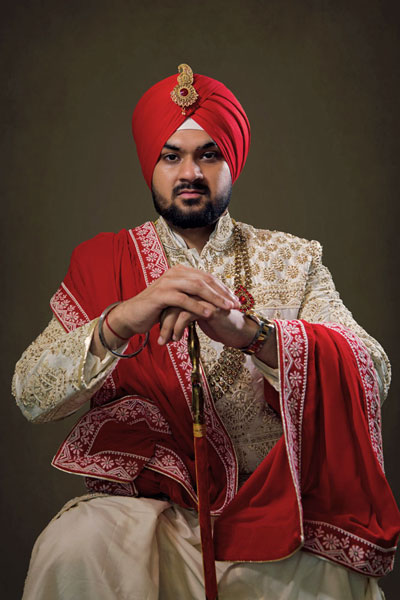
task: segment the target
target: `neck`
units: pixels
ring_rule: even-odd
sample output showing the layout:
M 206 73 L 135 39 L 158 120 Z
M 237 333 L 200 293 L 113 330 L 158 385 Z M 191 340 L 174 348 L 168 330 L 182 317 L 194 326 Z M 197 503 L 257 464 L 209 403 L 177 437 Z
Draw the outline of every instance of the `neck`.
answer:
M 171 229 L 180 235 L 184 240 L 189 248 L 196 248 L 199 253 L 200 254 L 208 240 L 215 227 L 215 223 L 205 227 L 197 228 L 180 228 L 168 223 Z

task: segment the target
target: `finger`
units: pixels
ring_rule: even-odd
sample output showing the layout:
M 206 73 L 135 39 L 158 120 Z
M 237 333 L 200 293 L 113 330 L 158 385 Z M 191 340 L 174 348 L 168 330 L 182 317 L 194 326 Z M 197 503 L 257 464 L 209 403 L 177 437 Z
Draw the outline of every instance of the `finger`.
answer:
M 172 340 L 175 341 L 181 339 L 185 329 L 189 324 L 191 322 L 195 320 L 200 324 L 203 323 L 203 324 L 211 322 L 215 315 L 226 316 L 230 314 L 231 310 L 217 309 L 211 305 L 207 304 L 210 313 L 208 318 L 198 317 L 193 313 L 186 311 L 181 311 L 178 316 L 175 323 L 173 332 L 172 336 Z
M 171 341 L 176 321 L 182 309 L 175 307 L 171 307 L 163 311 L 160 321 L 161 326 L 160 329 L 160 334 L 158 340 L 158 345 L 163 345 Z
M 203 281 L 227 298 L 235 302 L 237 301 L 237 298 L 233 292 L 221 281 L 216 277 L 211 274 L 192 267 L 188 267 L 183 265 L 177 265 L 166 272 L 162 278 L 171 280 L 197 281 L 203 280 Z
M 213 280 L 214 285 L 215 285 L 217 290 L 221 290 L 225 294 L 226 294 L 228 298 L 236 304 L 240 304 L 237 297 L 234 292 L 227 287 L 224 283 L 217 278 L 210 276 Z
M 228 309 L 238 308 L 239 304 L 238 300 L 228 288 L 219 282 L 210 280 L 203 277 L 199 278 L 180 279 L 174 281 L 174 286 L 177 291 L 192 297 L 196 296 L 207 302 L 209 302 L 217 308 Z M 181 306 L 190 311 L 192 310 L 190 306 Z
M 172 307 L 189 312 L 193 312 L 197 318 L 208 318 L 212 311 L 216 309 L 215 305 L 207 302 L 201 299 L 196 299 L 192 296 L 182 292 L 174 290 L 164 294 L 163 299 L 164 311 L 167 307 L 168 311 Z
M 203 273 L 204 277 L 205 283 L 223 297 L 232 302 L 236 305 L 238 303 L 238 299 L 236 295 L 221 281 L 217 278 L 210 274 Z M 230 306 L 227 308 L 231 308 Z
M 186 328 L 192 321 L 196 320 L 196 315 L 193 314 L 186 311 L 181 311 L 178 316 L 174 328 L 172 338 L 173 341 L 177 341 L 180 340 Z
M 183 310 L 177 307 L 170 307 L 164 310 L 161 315 L 160 322 L 161 327 L 158 342 L 161 346 L 171 341 L 175 341 L 181 338 L 185 329 L 189 323 L 200 318 L 210 318 L 214 313 L 218 312 L 225 313 L 230 311 L 224 311 L 220 309 L 216 309 L 213 305 L 200 300 L 198 304 L 205 309 L 201 311 L 207 313 L 207 317 L 188 311 Z

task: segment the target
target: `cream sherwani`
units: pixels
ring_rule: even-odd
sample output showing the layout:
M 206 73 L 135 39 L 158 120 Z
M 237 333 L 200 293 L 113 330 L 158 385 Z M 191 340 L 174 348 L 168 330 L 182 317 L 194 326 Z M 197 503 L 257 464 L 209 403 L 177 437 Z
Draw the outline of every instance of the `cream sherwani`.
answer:
M 197 517 L 195 513 L 160 500 L 92 495 L 69 503 L 39 537 L 34 549 L 24 595 L 24 600 L 83 599 L 149 599 L 203 598 L 201 555 Z M 256 230 L 250 226 L 241 224 L 249 250 L 252 278 L 251 292 L 255 299 L 257 312 L 269 318 L 292 319 L 301 318 L 313 323 L 333 321 L 349 327 L 364 341 L 374 362 L 383 400 L 390 381 L 390 366 L 381 346 L 356 323 L 340 299 L 328 270 L 321 263 L 321 245 L 280 232 Z M 25 352 L 17 365 L 13 386 L 18 405 L 29 420 L 40 422 L 62 418 L 76 411 L 99 389 L 116 362 L 110 354 L 101 361 L 90 354 L 89 349 L 96 320 L 67 334 L 54 317 L 47 328 Z M 299 550 L 293 557 L 274 563 L 216 563 L 220 598 L 286 600 L 320 598 L 326 600 L 378 599 L 382 597 L 376 581 Z M 254 471 L 282 434 L 280 419 L 263 400 L 263 377 L 267 378 L 274 387 L 278 387 L 278 374 L 256 359 L 247 356 L 244 367 L 229 390 L 216 401 L 216 407 L 233 442 L 237 456 L 241 482 Z M 155 223 L 171 266 L 180 263 L 210 272 L 232 289 L 234 278 L 233 224 L 229 215 L 224 215 L 200 255 L 193 249 L 188 249 L 181 238 L 172 232 L 162 218 Z M 206 373 L 210 373 L 222 350 L 222 345 L 200 334 L 202 358 Z

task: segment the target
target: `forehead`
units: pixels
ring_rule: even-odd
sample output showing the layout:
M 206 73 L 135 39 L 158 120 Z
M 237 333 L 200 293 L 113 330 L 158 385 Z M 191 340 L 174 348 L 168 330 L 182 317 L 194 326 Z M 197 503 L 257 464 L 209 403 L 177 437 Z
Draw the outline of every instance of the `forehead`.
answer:
M 214 141 L 205 130 L 198 130 L 187 129 L 175 131 L 173 135 L 165 143 L 171 145 L 184 149 L 182 150 L 192 150 Z

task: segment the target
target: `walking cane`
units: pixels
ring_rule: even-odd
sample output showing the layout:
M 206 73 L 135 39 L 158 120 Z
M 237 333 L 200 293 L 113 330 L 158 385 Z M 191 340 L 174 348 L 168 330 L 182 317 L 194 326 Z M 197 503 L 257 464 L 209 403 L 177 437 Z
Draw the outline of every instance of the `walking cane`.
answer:
M 192 388 L 193 434 L 194 440 L 195 462 L 196 479 L 198 502 L 198 511 L 200 528 L 203 566 L 206 600 L 218 600 L 214 550 L 210 516 L 207 445 L 206 434 L 206 427 L 204 417 L 204 399 L 201 381 L 200 362 L 200 346 L 194 321 L 189 326 L 188 349 L 192 364 L 192 372 L 191 376 Z

